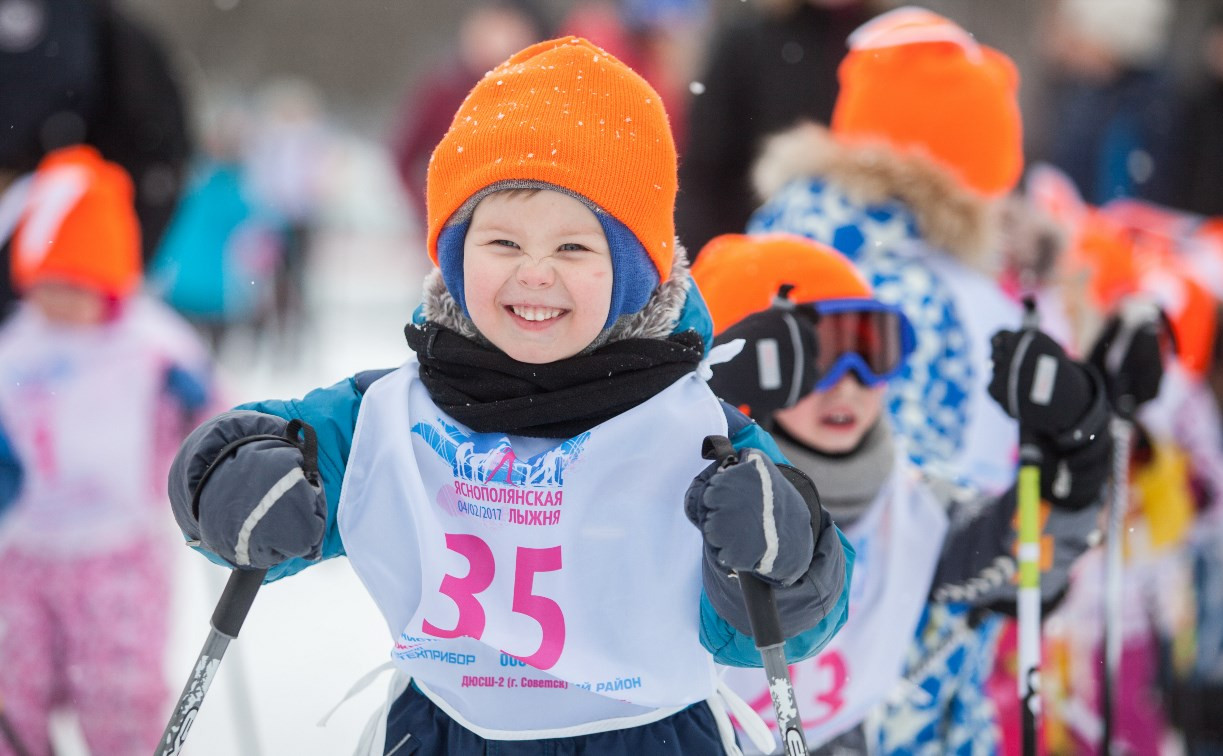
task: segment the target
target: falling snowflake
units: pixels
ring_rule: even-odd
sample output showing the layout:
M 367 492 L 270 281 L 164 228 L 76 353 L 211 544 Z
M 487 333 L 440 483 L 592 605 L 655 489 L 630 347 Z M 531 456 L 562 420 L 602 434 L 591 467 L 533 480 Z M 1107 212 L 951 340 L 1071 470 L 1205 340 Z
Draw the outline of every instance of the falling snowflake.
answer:
M 697 81 L 694 81 L 689 84 L 689 89 L 691 93 L 695 95 L 699 95 L 704 93 L 706 89 L 705 85 L 701 82 Z

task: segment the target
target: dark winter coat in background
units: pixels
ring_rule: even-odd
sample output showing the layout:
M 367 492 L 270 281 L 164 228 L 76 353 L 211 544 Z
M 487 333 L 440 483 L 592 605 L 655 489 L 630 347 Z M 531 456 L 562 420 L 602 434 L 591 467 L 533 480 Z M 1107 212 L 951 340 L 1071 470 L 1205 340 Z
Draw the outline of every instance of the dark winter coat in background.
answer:
M 863 2 L 838 9 L 821 9 L 804 0 L 787 12 L 760 16 L 724 29 L 713 44 L 708 63 L 699 81 L 705 89 L 691 100 L 686 147 L 680 161 L 680 186 L 676 217 L 679 237 L 694 254 L 717 234 L 742 232 L 757 202 L 750 187 L 749 171 L 765 137 L 806 120 L 829 123 L 838 92 L 837 67 L 847 51 L 846 37 L 872 15 Z
M 180 86 L 160 43 L 147 29 L 125 16 L 108 0 L 59 0 L 33 4 L 35 21 L 21 30 L 22 38 L 16 38 L 18 23 L 8 29 L 0 16 L 0 120 L 7 130 L 0 144 L 0 171 L 21 174 L 32 170 L 49 150 L 79 142 L 95 146 L 106 159 L 117 163 L 131 174 L 135 187 L 135 206 L 140 221 L 144 261 L 150 260 L 178 200 L 192 147 Z M 0 250 L 0 313 L 7 311 L 13 299 L 9 278 L 8 250 Z
M 1181 142 L 1178 148 L 1183 169 L 1177 187 L 1181 193 L 1175 205 L 1189 211 L 1208 216 L 1223 216 L 1223 80 L 1215 79 L 1195 94 L 1188 103 L 1184 127 L 1179 133 Z

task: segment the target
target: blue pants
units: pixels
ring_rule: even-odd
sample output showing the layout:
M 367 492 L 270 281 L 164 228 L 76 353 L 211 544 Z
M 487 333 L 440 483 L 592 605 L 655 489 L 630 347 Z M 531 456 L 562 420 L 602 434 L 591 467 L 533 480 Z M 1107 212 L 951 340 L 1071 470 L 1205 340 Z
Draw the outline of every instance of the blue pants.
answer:
M 665 719 L 633 728 L 581 736 L 528 741 L 496 741 L 483 739 L 458 724 L 436 706 L 412 684 L 392 705 L 387 718 L 387 736 L 384 749 L 385 756 L 721 756 L 724 752 L 712 712 L 704 702 L 693 705 Z

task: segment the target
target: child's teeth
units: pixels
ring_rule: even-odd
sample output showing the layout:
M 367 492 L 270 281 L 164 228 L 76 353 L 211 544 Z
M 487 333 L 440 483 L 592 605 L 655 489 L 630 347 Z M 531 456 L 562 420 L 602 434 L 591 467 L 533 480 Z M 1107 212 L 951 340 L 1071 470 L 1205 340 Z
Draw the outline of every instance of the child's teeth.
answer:
M 551 319 L 560 315 L 562 310 L 556 308 L 552 308 L 531 306 L 513 306 L 512 309 L 515 314 L 524 319 L 530 321 L 542 321 Z

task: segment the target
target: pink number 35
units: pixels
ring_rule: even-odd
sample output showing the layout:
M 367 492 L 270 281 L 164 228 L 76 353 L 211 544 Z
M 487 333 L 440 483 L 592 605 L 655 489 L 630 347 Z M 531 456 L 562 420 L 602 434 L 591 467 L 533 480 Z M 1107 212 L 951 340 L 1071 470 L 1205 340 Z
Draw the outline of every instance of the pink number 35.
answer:
M 540 549 L 520 547 L 516 551 L 512 611 L 530 617 L 540 624 L 542 632 L 540 648 L 529 656 L 518 658 L 537 669 L 546 670 L 557 664 L 563 650 L 566 633 L 565 619 L 560 606 L 552 599 L 532 593 L 535 573 L 561 570 L 561 546 Z M 491 586 L 496 570 L 493 552 L 487 543 L 473 534 L 446 534 L 446 548 L 463 556 L 469 563 L 468 573 L 463 578 L 448 574 L 443 578 L 439 591 L 450 598 L 458 609 L 458 619 L 453 629 L 441 629 L 425 619 L 422 626 L 424 632 L 439 638 L 469 637 L 480 640 L 486 625 L 486 612 L 475 595 Z

